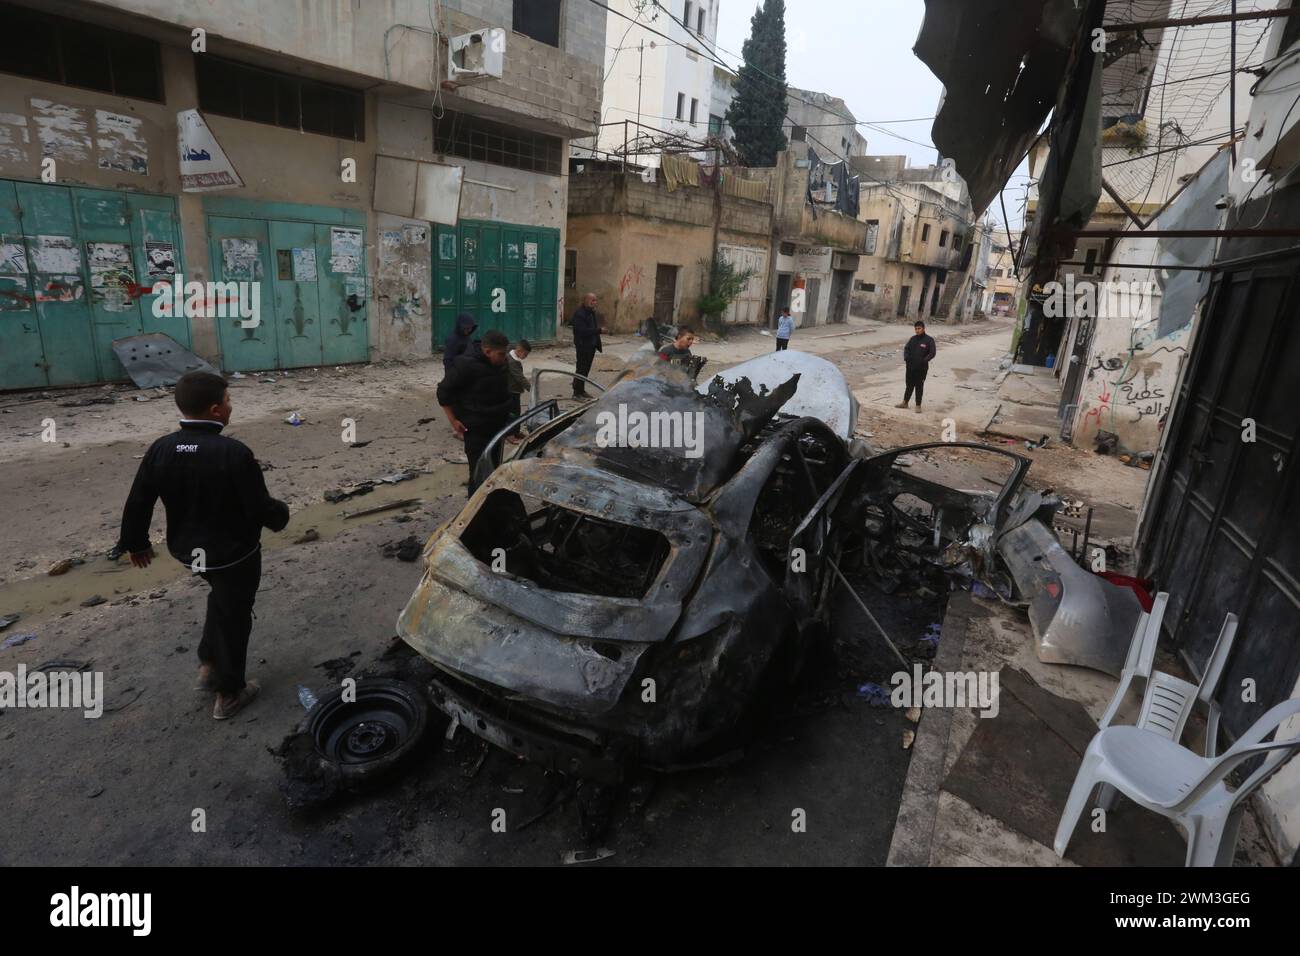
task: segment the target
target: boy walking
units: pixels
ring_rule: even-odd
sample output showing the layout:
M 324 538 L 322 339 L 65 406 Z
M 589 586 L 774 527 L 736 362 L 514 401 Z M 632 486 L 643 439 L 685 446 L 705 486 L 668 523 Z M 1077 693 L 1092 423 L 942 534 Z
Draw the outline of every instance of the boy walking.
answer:
M 794 321 L 789 306 L 783 308 L 777 317 L 776 346 L 776 351 L 786 350 L 794 329 Z
M 897 407 L 906 408 L 914 390 L 916 395 L 915 412 L 920 413 L 923 397 L 924 385 L 929 365 L 937 352 L 934 339 L 926 334 L 924 321 L 917 320 L 914 325 L 914 335 L 905 346 L 903 354 L 906 372 L 905 398 Z
M 161 497 L 166 511 L 167 547 L 171 555 L 203 577 L 210 587 L 204 629 L 198 649 L 200 689 L 215 691 L 214 719 L 229 719 L 249 704 L 261 689 L 257 682 L 245 680 L 247 648 L 252 625 L 252 612 L 261 577 L 260 533 L 263 527 L 279 532 L 289 523 L 289 506 L 269 495 L 260 467 L 248 446 L 221 433 L 230 420 L 232 407 L 225 379 L 209 372 L 189 372 L 178 381 L 173 396 L 183 416 L 179 430 L 155 441 L 143 457 L 124 509 L 118 549 L 128 554 L 134 567 L 147 568 L 154 556 L 148 534 L 156 501 Z

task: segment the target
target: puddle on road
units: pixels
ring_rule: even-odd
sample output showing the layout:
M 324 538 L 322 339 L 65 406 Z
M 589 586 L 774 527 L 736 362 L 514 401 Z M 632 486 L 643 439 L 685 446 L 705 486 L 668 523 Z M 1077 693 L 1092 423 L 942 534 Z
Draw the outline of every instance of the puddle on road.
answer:
M 41 575 L 0 586 L 0 613 L 20 613 L 23 618 L 9 630 L 14 633 L 30 630 L 31 625 L 80 607 L 81 603 L 97 595 L 111 602 L 129 593 L 144 592 L 179 582 L 191 573 L 166 552 L 164 542 L 155 541 L 156 558 L 146 570 L 133 568 L 126 556 L 113 563 L 102 556 L 87 557 L 86 563 L 58 576 Z M 453 494 L 458 502 L 464 491 L 466 464 L 438 463 L 429 474 L 394 484 L 377 485 L 372 492 L 339 503 L 319 502 L 294 512 L 286 529 L 280 533 L 262 532 L 263 551 L 275 551 L 288 547 L 309 549 L 320 543 L 292 544 L 310 528 L 316 529 L 320 542 L 362 525 L 389 520 L 406 510 L 399 508 L 349 519 L 344 515 L 407 499 L 421 499 L 412 508 L 427 504 L 440 497 Z M 396 538 L 412 533 L 421 539 L 434 528 L 412 524 L 412 531 L 399 531 L 404 525 L 393 525 Z

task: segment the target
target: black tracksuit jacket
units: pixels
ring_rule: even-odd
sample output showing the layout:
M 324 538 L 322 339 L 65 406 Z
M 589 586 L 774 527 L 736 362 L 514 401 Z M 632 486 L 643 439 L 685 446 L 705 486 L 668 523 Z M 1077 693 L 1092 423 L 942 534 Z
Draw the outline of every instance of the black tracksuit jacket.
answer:
M 450 406 L 456 418 L 469 429 L 494 432 L 508 424 L 514 413 L 514 401 L 509 389 L 509 371 L 507 365 L 494 366 L 481 351 L 458 357 L 437 388 L 437 401 L 440 406 Z
M 259 547 L 261 529 L 282 530 L 289 521 L 288 505 L 270 496 L 260 468 L 250 449 L 239 441 L 222 435 L 220 422 L 183 420 L 179 430 L 155 441 L 144 455 L 124 509 L 118 549 L 135 554 L 149 549 L 149 529 L 156 500 L 161 497 L 166 511 L 167 549 L 181 563 L 193 565 L 195 549 L 202 549 L 207 570 L 217 570 L 242 560 Z

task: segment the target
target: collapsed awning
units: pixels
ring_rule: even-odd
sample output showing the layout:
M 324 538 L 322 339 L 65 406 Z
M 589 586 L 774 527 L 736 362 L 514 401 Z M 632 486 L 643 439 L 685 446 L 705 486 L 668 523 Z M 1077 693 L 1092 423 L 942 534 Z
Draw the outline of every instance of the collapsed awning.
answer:
M 944 84 L 945 92 L 931 135 L 942 157 L 951 158 L 968 186 L 976 216 L 983 212 L 1015 171 L 1054 105 L 1065 81 L 1071 53 L 1085 7 L 1071 0 L 926 0 L 926 13 L 914 52 Z

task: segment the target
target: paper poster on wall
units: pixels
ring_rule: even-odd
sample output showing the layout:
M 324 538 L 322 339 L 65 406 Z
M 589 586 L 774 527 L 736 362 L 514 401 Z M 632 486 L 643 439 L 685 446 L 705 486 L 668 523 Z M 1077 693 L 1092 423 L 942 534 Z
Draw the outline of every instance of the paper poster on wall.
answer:
M 174 277 L 176 271 L 174 247 L 172 243 L 157 241 L 146 241 L 145 246 L 146 251 L 147 275 L 151 286 L 155 281 L 168 280 Z
M 33 271 L 50 274 L 79 274 L 81 270 L 81 256 L 75 240 L 69 236 L 41 235 L 30 241 L 29 250 Z
M 331 245 L 330 268 L 334 274 L 354 274 L 361 271 L 360 265 L 362 253 L 363 233 L 361 228 L 331 227 Z
M 21 236 L 13 235 L 1 235 L 0 240 L 0 275 L 28 275 L 28 266 L 25 248 Z
M 177 113 L 178 141 L 182 189 L 187 192 L 202 192 L 244 186 L 244 183 L 212 133 L 199 110 L 191 109 Z
M 226 238 L 221 240 L 225 279 L 239 281 L 257 281 L 261 279 L 262 273 L 258 242 L 254 239 L 246 238 Z
M 103 110 L 96 110 L 95 117 L 97 164 L 100 169 L 109 169 L 148 176 L 148 156 L 147 145 L 141 133 L 142 120 L 136 118 Z
M 538 262 L 538 244 L 535 242 L 524 242 L 524 268 L 533 269 L 537 268 Z
M 44 156 L 67 162 L 85 162 L 89 160 L 91 151 L 91 137 L 89 133 L 89 117 L 86 109 L 64 105 L 32 97 L 29 101 Z
M 28 163 L 30 136 L 25 115 L 0 112 L 0 165 L 19 165 Z
M 402 232 L 402 238 L 405 245 L 422 245 L 428 242 L 428 228 L 424 226 L 410 225 L 404 225 Z
M 403 243 L 403 232 L 398 230 L 385 230 L 380 233 L 380 241 L 379 256 L 381 261 L 387 262 L 396 260 L 400 255 L 400 248 Z
M 92 300 L 108 311 L 117 312 L 124 311 L 132 305 L 131 291 L 135 285 L 135 277 L 131 261 L 130 247 L 126 243 L 86 242 L 86 248 Z
M 71 302 L 80 300 L 84 293 L 84 285 L 81 275 L 36 275 L 33 286 L 36 302 Z
M 300 281 L 313 282 L 317 281 L 317 275 L 316 256 L 314 248 L 294 248 L 292 252 L 293 274 L 294 281 Z
M 355 295 L 362 301 L 371 298 L 372 292 L 371 278 L 364 276 L 347 276 L 344 281 L 344 291 L 345 297 Z

